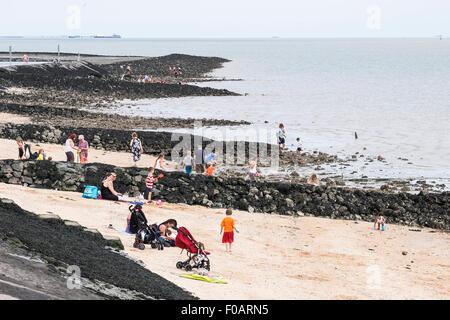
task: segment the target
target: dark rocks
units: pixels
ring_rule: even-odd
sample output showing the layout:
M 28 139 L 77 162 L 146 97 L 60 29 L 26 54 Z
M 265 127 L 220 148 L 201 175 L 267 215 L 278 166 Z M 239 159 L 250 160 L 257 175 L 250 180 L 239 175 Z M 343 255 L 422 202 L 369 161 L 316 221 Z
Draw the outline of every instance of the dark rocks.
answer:
M 386 215 L 388 223 L 405 224 L 409 226 L 423 226 L 439 229 L 450 230 L 450 192 L 445 192 L 413 195 L 405 193 L 390 194 L 382 192 L 326 186 L 314 186 L 306 184 L 297 184 L 274 182 L 251 182 L 238 178 L 214 177 L 203 175 L 187 175 L 182 172 L 164 172 L 164 178 L 159 180 L 156 187 L 159 191 L 153 198 L 173 203 L 182 203 L 221 208 L 229 207 L 254 212 L 276 213 L 284 215 L 296 215 L 300 212 L 306 215 L 321 216 L 351 220 L 373 221 L 375 214 Z M 20 168 L 16 160 L 1 160 L 0 182 L 19 184 L 25 183 L 38 187 L 82 192 L 85 185 L 98 185 L 103 177 L 109 172 L 116 172 L 117 176 L 115 187 L 118 192 L 136 196 L 146 191 L 144 181 L 147 171 L 137 168 L 122 168 L 96 163 L 87 165 L 41 161 L 23 161 L 23 171 L 13 171 L 12 167 Z M 45 178 L 38 178 L 39 172 L 45 172 Z M 12 176 L 12 172 L 18 173 L 18 177 Z

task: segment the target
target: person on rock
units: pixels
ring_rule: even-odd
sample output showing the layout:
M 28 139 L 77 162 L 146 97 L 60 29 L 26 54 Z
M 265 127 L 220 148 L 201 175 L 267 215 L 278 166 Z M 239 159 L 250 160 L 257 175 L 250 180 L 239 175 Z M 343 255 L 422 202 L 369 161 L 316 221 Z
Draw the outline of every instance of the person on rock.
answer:
M 163 177 L 163 174 L 161 174 L 157 177 L 155 177 L 153 176 L 155 169 L 156 168 L 151 167 L 150 166 L 148 175 L 145 181 L 148 195 L 147 197 L 148 203 L 152 203 L 151 196 L 152 198 L 153 184 L 155 183 L 161 178 Z

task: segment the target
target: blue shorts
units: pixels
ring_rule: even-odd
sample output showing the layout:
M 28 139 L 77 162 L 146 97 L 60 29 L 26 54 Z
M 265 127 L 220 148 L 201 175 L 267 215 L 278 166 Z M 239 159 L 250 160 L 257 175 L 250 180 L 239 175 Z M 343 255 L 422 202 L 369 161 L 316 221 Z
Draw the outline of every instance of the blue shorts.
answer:
M 279 138 L 279 144 L 285 144 L 285 139 L 283 138 Z
M 191 174 L 192 172 L 192 166 L 185 166 L 185 171 L 187 174 Z

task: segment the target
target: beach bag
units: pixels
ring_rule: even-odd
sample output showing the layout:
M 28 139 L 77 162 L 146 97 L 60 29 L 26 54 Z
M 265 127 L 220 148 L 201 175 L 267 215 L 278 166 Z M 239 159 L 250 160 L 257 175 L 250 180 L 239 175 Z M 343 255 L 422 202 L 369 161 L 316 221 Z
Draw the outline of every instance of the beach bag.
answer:
M 94 186 L 85 186 L 85 188 L 84 192 L 82 196 L 84 198 L 93 199 L 97 199 L 98 195 L 98 187 Z

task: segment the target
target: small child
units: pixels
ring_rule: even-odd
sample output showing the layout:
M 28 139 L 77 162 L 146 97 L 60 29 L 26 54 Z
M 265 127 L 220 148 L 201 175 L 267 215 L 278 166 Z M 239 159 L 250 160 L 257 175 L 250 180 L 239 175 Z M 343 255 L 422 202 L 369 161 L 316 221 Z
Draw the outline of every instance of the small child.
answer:
M 153 174 L 155 169 L 152 166 L 151 168 L 150 166 L 148 175 L 145 181 L 148 194 L 148 203 L 152 203 L 151 198 L 152 193 L 153 185 L 159 179 L 163 177 L 163 174 L 160 174 L 157 178 L 153 177 Z
M 210 162 L 208 165 L 208 167 L 205 172 L 208 175 L 212 176 L 214 174 L 214 170 L 218 167 L 221 165 L 219 165 L 214 162 Z
M 45 160 L 44 151 L 43 149 L 39 149 L 39 154 L 36 160 Z
M 296 138 L 297 144 L 296 152 L 299 156 L 302 150 L 302 145 L 300 141 L 300 138 L 298 136 L 297 140 Z
M 233 218 L 231 217 L 232 213 L 232 209 L 227 209 L 226 212 L 226 217 L 222 220 L 221 224 L 221 228 L 220 235 L 224 231 L 222 239 L 222 243 L 225 243 L 227 253 L 232 253 L 231 248 L 232 244 L 234 241 L 234 230 L 238 231 L 235 227 L 235 222 Z
M 256 179 L 258 175 L 257 167 L 258 157 L 256 157 L 255 160 L 251 161 L 250 160 L 249 167 L 249 172 L 248 174 L 251 181 L 256 181 Z
M 385 218 L 383 216 L 379 215 L 377 215 L 375 219 L 374 226 L 374 230 L 379 230 L 381 226 L 383 231 L 384 230 L 385 224 Z M 376 225 L 378 224 L 378 228 L 376 229 Z

